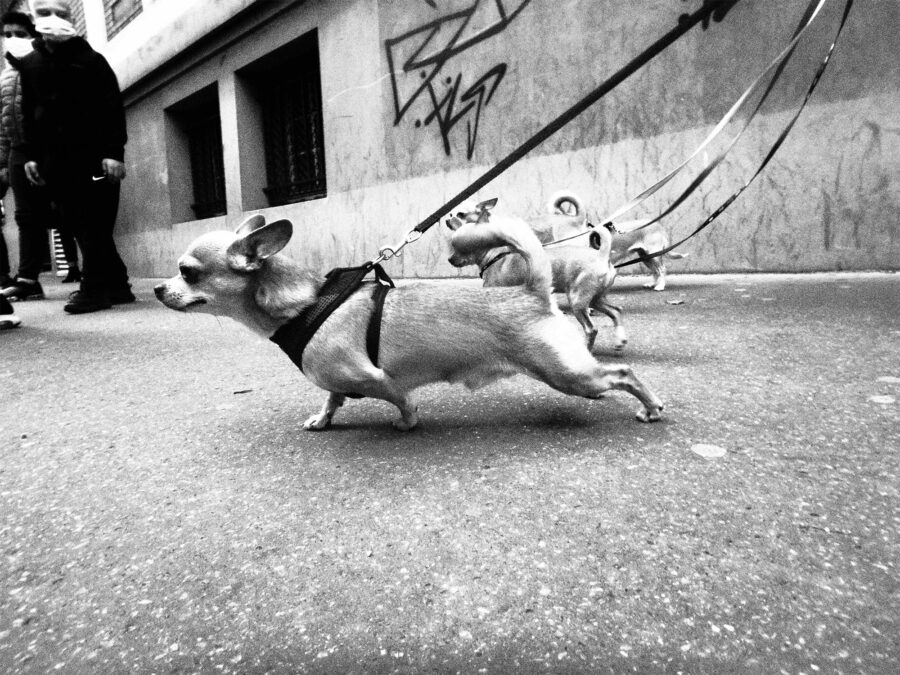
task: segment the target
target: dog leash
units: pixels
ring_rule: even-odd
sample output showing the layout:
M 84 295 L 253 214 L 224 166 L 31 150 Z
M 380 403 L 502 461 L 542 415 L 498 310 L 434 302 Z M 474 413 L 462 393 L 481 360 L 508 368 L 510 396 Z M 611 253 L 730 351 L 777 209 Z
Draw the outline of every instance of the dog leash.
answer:
M 666 210 L 635 230 L 648 227 L 662 219 L 680 205 L 705 179 L 722 161 L 750 125 L 754 119 L 783 73 L 802 36 L 813 23 L 828 0 L 811 0 L 804 12 L 798 26 L 787 45 L 761 72 L 693 153 L 667 175 L 599 221 L 604 224 L 612 224 L 623 215 L 636 207 L 672 180 L 720 134 L 751 95 L 765 79 L 767 74 L 775 68 L 775 73 L 769 80 L 767 87 L 738 132 L 717 156 L 705 166 L 703 170 Z
M 423 233 L 439 221 L 443 216 L 507 170 L 514 164 L 565 126 L 584 111 L 597 102 L 667 48 L 701 21 L 708 25 L 711 17 L 717 21 L 721 20 L 727 11 L 741 0 L 707 0 L 701 8 L 691 14 L 680 17 L 677 25 L 584 97 L 554 119 L 455 196 L 409 231 L 396 245 L 379 247 L 377 257 L 368 264 L 374 265 L 399 255 L 403 248 L 419 239 Z
M 604 226 L 615 234 L 622 233 L 614 226 L 616 220 L 642 203 L 684 170 L 687 165 L 721 133 L 751 95 L 765 79 L 766 74 L 775 69 L 774 75 L 770 78 L 766 89 L 738 132 L 731 140 L 675 200 L 660 214 L 628 232 L 633 232 L 648 227 L 662 219 L 673 211 L 690 196 L 724 159 L 752 122 L 783 73 L 803 33 L 808 29 L 823 7 L 827 0 L 810 0 L 788 45 L 766 66 L 726 113 L 700 145 L 680 164 L 665 176 L 599 221 Z M 564 243 L 588 234 L 589 230 L 544 244 L 545 247 Z
M 819 66 L 800 106 L 779 135 L 773 145 L 756 170 L 746 182 L 730 196 L 691 233 L 677 242 L 660 251 L 615 265 L 617 269 L 662 256 L 670 252 L 707 227 L 738 198 L 763 170 L 783 143 L 810 99 L 830 61 L 840 35 L 844 27 L 853 4 L 853 0 L 846 0 L 841 20 L 834 37 L 823 60 Z

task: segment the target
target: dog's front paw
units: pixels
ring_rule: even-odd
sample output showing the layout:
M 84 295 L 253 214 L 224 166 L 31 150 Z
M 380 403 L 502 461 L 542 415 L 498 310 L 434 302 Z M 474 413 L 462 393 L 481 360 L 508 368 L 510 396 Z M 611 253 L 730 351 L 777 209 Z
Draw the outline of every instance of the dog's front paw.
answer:
M 414 410 L 402 412 L 400 419 L 394 420 L 392 424 L 395 429 L 401 431 L 409 431 L 415 428 L 419 421 L 416 409 L 412 409 Z
M 324 413 L 318 414 L 310 417 L 303 423 L 302 428 L 305 430 L 311 430 L 315 431 L 324 430 L 330 426 L 332 417 Z
M 640 422 L 648 423 L 658 421 L 661 419 L 661 414 L 662 406 L 655 406 L 648 408 L 642 408 L 637 412 L 636 417 Z

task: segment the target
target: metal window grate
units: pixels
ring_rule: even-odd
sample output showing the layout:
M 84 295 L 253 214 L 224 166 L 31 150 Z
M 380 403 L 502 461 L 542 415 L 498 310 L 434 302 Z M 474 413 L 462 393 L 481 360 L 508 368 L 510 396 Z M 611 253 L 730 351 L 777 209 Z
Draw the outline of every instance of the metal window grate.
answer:
M 142 12 L 142 0 L 103 0 L 105 19 L 108 39 L 110 39 Z
M 86 24 L 84 14 L 83 1 L 79 0 L 76 0 L 71 3 L 71 12 L 72 16 L 71 20 L 77 31 L 80 36 L 86 36 Z
M 315 48 L 271 71 L 260 84 L 260 96 L 263 112 L 263 128 L 268 186 L 263 190 L 272 206 L 325 197 L 326 185 L 322 107 L 318 57 Z
M 225 183 L 220 114 L 216 105 L 214 111 L 208 108 L 193 115 L 185 127 L 189 141 L 189 151 L 193 188 L 194 202 L 191 206 L 197 218 L 201 219 L 226 214 Z

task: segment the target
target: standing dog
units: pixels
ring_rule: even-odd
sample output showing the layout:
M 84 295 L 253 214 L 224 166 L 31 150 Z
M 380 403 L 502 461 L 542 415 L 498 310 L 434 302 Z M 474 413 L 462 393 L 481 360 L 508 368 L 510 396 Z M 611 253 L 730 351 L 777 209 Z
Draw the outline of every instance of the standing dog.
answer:
M 617 223 L 612 245 L 611 260 L 614 264 L 622 261 L 656 254 L 668 248 L 670 244 L 669 236 L 659 223 L 638 229 L 649 221 L 644 220 Z M 688 255 L 671 251 L 661 255 L 643 260 L 639 263 L 653 275 L 653 280 L 643 286 L 656 291 L 664 291 L 666 283 L 666 269 L 665 258 L 674 259 L 682 259 Z
M 612 235 L 604 228 L 590 232 L 593 248 L 578 246 L 552 246 L 544 249 L 551 265 L 553 291 L 566 295 L 573 314 L 585 332 L 589 351 L 593 348 L 597 332 L 588 312 L 592 308 L 610 317 L 615 327 L 615 350 L 622 350 L 628 341 L 621 319 L 621 308 L 608 302 L 606 294 L 616 278 L 616 270 L 610 263 Z M 477 265 L 485 286 L 513 286 L 525 284 L 531 272 L 527 260 L 507 246 L 478 250 L 467 256 L 455 251 L 449 261 L 455 266 Z M 454 232 L 466 223 L 483 224 L 503 219 L 489 214 L 497 202 L 497 198 L 472 205 L 464 205 L 458 213 L 446 221 L 448 228 Z M 533 223 L 522 223 L 534 229 Z
M 305 429 L 325 429 L 348 395 L 370 396 L 394 403 L 402 416 L 393 425 L 402 431 L 414 428 L 419 419 L 412 391 L 426 384 L 438 382 L 464 383 L 471 389 L 520 372 L 567 394 L 597 399 L 611 388 L 627 391 L 643 403 L 636 417 L 645 422 L 660 420 L 661 401 L 636 378 L 629 367 L 600 365 L 586 348 L 581 331 L 560 313 L 552 297 L 550 264 L 538 240 L 526 225 L 486 224 L 460 226 L 452 237 L 454 250 L 465 256 L 499 246 L 510 246 L 525 258 L 529 272 L 524 286 L 483 288 L 429 283 L 406 284 L 389 292 L 385 300 L 377 366 L 366 350 L 366 333 L 373 302 L 371 293 L 356 291 L 325 320 L 303 351 L 303 372 L 313 383 L 330 393 L 322 410 L 304 422 Z M 292 224 L 285 219 L 268 224 L 258 214 L 245 221 L 235 232 L 217 231 L 199 236 L 178 261 L 179 274 L 154 288 L 158 299 L 171 309 L 229 316 L 267 338 L 316 300 L 324 278 L 303 268 L 279 253 L 292 237 Z
M 610 260 L 613 265 L 622 261 L 655 254 L 669 247 L 670 241 L 666 231 L 658 222 L 643 228 L 650 220 L 636 220 L 616 223 L 612 241 Z M 548 231 L 541 220 L 535 231 L 541 241 L 547 243 L 579 234 L 592 227 L 588 222 L 588 216 L 582 200 L 572 192 L 566 191 L 555 192 L 547 207 L 559 217 L 551 223 L 555 226 Z M 666 271 L 665 258 L 674 259 L 684 259 L 688 254 L 669 252 L 663 255 L 644 260 L 640 263 L 653 275 L 653 281 L 644 286 L 657 291 L 664 291 L 666 283 Z M 585 238 L 594 247 L 595 242 Z M 574 238 L 573 243 L 579 240 Z

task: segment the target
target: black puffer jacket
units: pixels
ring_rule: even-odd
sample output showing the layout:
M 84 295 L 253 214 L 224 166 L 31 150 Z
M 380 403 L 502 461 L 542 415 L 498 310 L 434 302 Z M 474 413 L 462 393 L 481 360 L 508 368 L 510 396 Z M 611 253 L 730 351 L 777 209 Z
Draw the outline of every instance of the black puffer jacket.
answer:
M 40 39 L 35 41 L 35 50 L 18 61 L 22 85 L 23 141 L 21 149 L 28 161 L 37 161 L 44 177 L 51 181 L 56 175 L 69 176 L 73 173 L 98 172 L 102 159 L 123 160 L 127 135 L 122 97 L 115 74 L 104 57 L 93 49 L 83 38 L 74 37 L 56 45 L 52 53 Z

